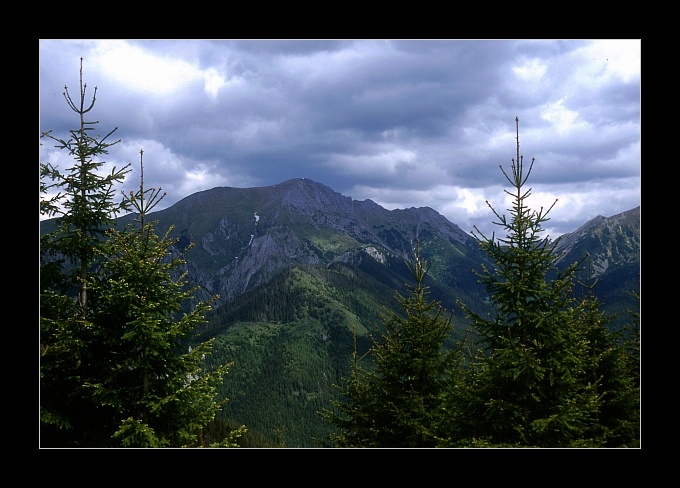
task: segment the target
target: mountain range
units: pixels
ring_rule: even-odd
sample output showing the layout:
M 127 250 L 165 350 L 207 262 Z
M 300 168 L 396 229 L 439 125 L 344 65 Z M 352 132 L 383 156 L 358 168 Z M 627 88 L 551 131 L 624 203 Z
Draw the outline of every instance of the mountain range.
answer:
M 370 200 L 356 201 L 312 180 L 301 178 L 266 187 L 244 188 L 219 187 L 190 195 L 169 208 L 151 214 L 161 230 L 174 225 L 173 235 L 178 239 L 176 246 L 180 251 L 193 242 L 194 247 L 186 254 L 190 280 L 201 287 L 201 300 L 219 293 L 218 307 L 248 291 L 267 284 L 283 270 L 298 266 L 326 269 L 341 264 L 351 268 L 370 269 L 375 280 L 393 289 L 404 277 L 403 261 L 412 258 L 415 241 L 419 241 L 424 257 L 431 262 L 430 274 L 436 294 L 458 298 L 470 294 L 476 297 L 483 292 L 471 270 L 480 268 L 487 258 L 480 251 L 474 237 L 429 207 L 387 210 Z M 640 206 L 609 218 L 599 215 L 572 232 L 560 237 L 556 251 L 562 255 L 557 264 L 568 265 L 588 254 L 590 268 L 581 273 L 599 281 L 598 286 L 612 293 L 640 273 Z M 603 301 L 607 295 L 603 290 L 597 290 Z M 120 218 L 123 224 L 134 216 Z
M 452 313 L 452 344 L 471 333 L 458 303 L 463 302 L 478 313 L 492 314 L 490 301 L 474 272 L 489 263 L 474 237 L 429 207 L 388 210 L 370 200 L 356 201 L 312 180 L 301 178 L 266 187 L 246 188 L 220 187 L 192 194 L 168 208 L 150 214 L 160 234 L 171 227 L 177 253 L 186 249 L 186 269 L 190 284 L 200 287 L 195 300 L 208 300 L 218 295 L 207 323 L 197 333 L 197 340 L 216 338 L 210 364 L 233 363 L 221 393 L 229 398 L 214 428 L 244 425 L 250 430 L 244 441 L 249 446 L 322 447 L 329 428 L 318 415 L 337 395 L 335 387 L 348 374 L 355 359 L 367 351 L 385 310 L 398 308 L 394 293 L 404 294 L 413 282 L 405 262 L 412 258 L 416 241 L 430 266 L 427 283 L 431 297 Z M 639 298 L 631 295 L 640 288 L 640 206 L 615 216 L 594 218 L 571 233 L 563 235 L 556 244 L 560 267 L 587 257 L 578 281 L 597 284 L 595 291 L 605 311 L 613 314 L 612 328 L 626 324 L 626 311 L 639 307 Z M 119 226 L 132 221 L 134 214 L 118 218 Z M 579 284 L 573 293 L 586 292 Z

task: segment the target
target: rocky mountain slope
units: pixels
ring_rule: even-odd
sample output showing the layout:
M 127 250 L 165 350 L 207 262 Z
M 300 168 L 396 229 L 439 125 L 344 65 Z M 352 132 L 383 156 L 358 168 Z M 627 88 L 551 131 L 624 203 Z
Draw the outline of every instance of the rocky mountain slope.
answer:
M 269 187 L 245 188 L 220 187 L 196 193 L 178 202 L 169 208 L 152 214 L 163 230 L 173 225 L 178 248 L 182 249 L 192 242 L 194 246 L 186 256 L 191 281 L 201 287 L 200 300 L 219 294 L 218 307 L 257 287 L 265 285 L 283 270 L 299 265 L 327 268 L 336 262 L 351 266 L 381 266 L 382 283 L 390 286 L 404 279 L 401 270 L 404 260 L 411 258 L 416 240 L 420 241 L 423 255 L 433 263 L 430 275 L 440 295 L 481 298 L 482 293 L 472 272 L 487 259 L 479 250 L 475 239 L 429 207 L 387 210 L 370 200 L 356 201 L 310 179 L 294 179 Z M 589 256 L 582 278 L 599 279 L 601 295 L 617 293 L 619 285 L 629 286 L 640 270 L 640 206 L 609 218 L 598 216 L 574 231 L 561 237 L 556 249 L 562 256 L 559 263 L 565 265 Z
M 565 257 L 589 254 L 592 262 L 592 270 L 595 277 L 605 275 L 612 268 L 630 265 L 640 266 L 640 206 L 628 211 L 609 217 L 599 216 L 594 218 L 573 232 L 562 236 L 556 248 L 557 252 L 562 253 Z
M 203 289 L 202 299 L 219 293 L 221 303 L 229 302 L 244 292 L 266 284 L 279 272 L 292 266 L 303 265 L 323 268 L 339 262 L 355 266 L 368 259 L 382 264 L 386 269 L 402 266 L 404 260 L 412 257 L 416 239 L 420 241 L 426 255 L 436 256 L 431 273 L 434 279 L 443 283 L 476 286 L 470 270 L 484 261 L 473 238 L 431 208 L 418 208 L 387 210 L 370 200 L 358 201 L 342 195 L 323 185 L 308 179 L 294 179 L 273 186 L 256 188 L 216 188 L 191 195 L 167 209 L 151 214 L 159 223 L 159 230 L 173 225 L 178 248 L 184 248 L 191 242 L 195 246 L 186 254 L 191 279 Z
M 641 262 L 641 210 L 639 206 L 628 211 L 610 217 L 598 216 L 583 225 L 573 232 L 562 236 L 556 247 L 556 252 L 563 254 L 557 264 L 566 265 L 579 260 L 587 256 L 577 277 L 580 282 L 588 284 L 596 283 L 595 290 L 598 297 L 603 301 L 605 309 L 611 313 L 623 313 L 635 304 L 629 292 L 640 290 Z M 618 325 L 623 322 L 617 318 L 613 325 Z M 577 287 L 577 293 L 583 288 Z

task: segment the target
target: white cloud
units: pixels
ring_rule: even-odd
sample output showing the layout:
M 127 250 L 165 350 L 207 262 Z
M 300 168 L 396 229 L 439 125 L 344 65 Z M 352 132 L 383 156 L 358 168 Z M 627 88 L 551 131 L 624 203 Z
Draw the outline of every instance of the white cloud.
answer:
M 144 151 L 143 158 L 144 168 L 145 188 L 159 188 L 168 193 L 168 202 L 175 201 L 187 195 L 218 186 L 225 186 L 228 179 L 215 170 L 216 165 L 206 161 L 199 162 L 176 154 L 169 148 L 155 140 L 132 140 L 122 143 L 115 153 L 119 167 L 131 162 L 131 171 L 126 178 L 123 189 L 126 193 L 130 191 L 137 191 L 139 187 L 140 150 Z
M 151 54 L 143 49 L 120 40 L 96 42 L 92 54 L 92 64 L 102 72 L 106 77 L 124 85 L 128 88 L 133 90 L 152 93 L 162 96 L 167 96 L 176 92 L 184 86 L 196 80 L 201 78 L 201 72 L 189 63 L 179 59 L 171 59 Z
M 478 191 L 474 191 L 467 188 L 453 188 L 457 197 L 452 205 L 459 208 L 464 209 L 467 214 L 474 216 L 487 213 L 489 209 L 484 195 Z
M 556 131 L 560 134 L 568 133 L 576 128 L 576 122 L 578 118 L 578 112 L 567 108 L 564 104 L 565 100 L 561 99 L 556 102 L 544 105 L 541 112 L 541 118 L 549 122 Z M 582 127 L 588 124 L 583 123 L 582 122 L 580 125 Z
M 204 73 L 205 85 L 204 91 L 208 94 L 215 99 L 218 95 L 220 90 L 226 84 L 225 79 L 215 68 L 210 68 Z
M 517 77 L 525 81 L 538 82 L 543 77 L 547 70 L 547 65 L 539 59 L 531 58 L 533 59 L 527 59 L 525 63 L 520 66 L 513 67 L 513 71 Z
M 99 70 L 106 77 L 132 90 L 160 96 L 171 96 L 196 81 L 204 83 L 204 92 L 214 98 L 225 83 L 225 77 L 214 67 L 203 71 L 197 65 L 176 57 L 168 57 L 164 55 L 158 55 L 122 40 L 95 41 L 92 51 L 92 65 Z
M 613 78 L 619 79 L 626 83 L 635 80 L 640 77 L 641 65 L 641 40 L 596 40 L 577 52 L 583 60 L 577 72 L 577 81 L 588 85 L 609 83 Z

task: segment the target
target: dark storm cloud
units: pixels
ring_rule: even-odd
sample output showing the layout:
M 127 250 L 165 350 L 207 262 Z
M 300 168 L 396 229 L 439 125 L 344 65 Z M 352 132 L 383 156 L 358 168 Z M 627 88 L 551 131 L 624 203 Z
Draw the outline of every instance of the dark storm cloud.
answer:
M 504 189 L 507 185 L 498 165 L 508 166 L 515 155 L 515 116 L 520 118 L 520 146 L 526 160 L 537 157 L 532 177 L 538 206 L 560 196 L 552 222 L 554 234 L 576 229 L 567 227 L 600 215 L 612 215 L 640 204 L 640 41 L 624 44 L 606 41 L 562 40 L 176 40 L 45 40 L 40 42 L 40 128 L 64 135 L 78 123 L 77 116 L 67 108 L 62 93 L 66 83 L 72 96 L 77 96 L 81 56 L 88 90 L 98 87 L 95 116 L 103 133 L 117 126 L 122 143 L 111 154 L 112 163 L 138 163 L 139 149 L 145 148 L 145 181 L 168 190 L 167 206 L 197 191 L 219 186 L 268 186 L 296 177 L 311 178 L 355 199 L 369 198 L 388 208 L 430 206 L 467 231 L 475 224 L 486 226 L 492 220 L 486 199 L 504 208 Z M 50 147 L 41 147 L 41 158 L 58 161 L 62 157 Z

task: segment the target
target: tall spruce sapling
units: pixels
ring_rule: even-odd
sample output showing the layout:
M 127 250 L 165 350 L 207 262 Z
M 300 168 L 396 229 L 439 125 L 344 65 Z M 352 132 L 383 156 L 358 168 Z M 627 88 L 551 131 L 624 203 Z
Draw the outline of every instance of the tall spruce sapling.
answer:
M 103 364 L 116 364 L 104 373 L 99 383 L 89 385 L 98 404 L 110 408 L 112 414 L 109 435 L 121 447 L 198 447 L 205 445 L 204 432 L 225 399 L 217 401 L 217 388 L 231 365 L 226 363 L 212 370 L 207 369 L 205 359 L 212 351 L 214 338 L 192 347 L 188 345 L 198 325 L 203 324 L 211 307 L 208 302 L 199 302 L 187 313 L 182 306 L 193 298 L 197 288 L 187 288 L 184 255 L 191 249 L 191 245 L 180 252 L 174 248 L 177 239 L 171 238 L 172 226 L 162 235 L 155 234 L 155 221 L 148 220 L 148 214 L 163 198 L 158 188 L 144 189 L 143 150 L 140 154 L 140 190 L 125 197 L 136 218 L 122 232 L 115 229 L 108 230 L 106 245 L 99 251 L 101 266 L 92 281 L 93 298 L 92 319 L 96 325 Z M 233 446 L 246 428 L 232 432 L 222 445 Z
M 100 159 L 119 141 L 107 142 L 117 128 L 107 133 L 104 137 L 91 135 L 99 122 L 85 120 L 96 103 L 96 86 L 90 103 L 86 105 L 87 85 L 83 83 L 82 58 L 80 59 L 79 99 L 72 98 L 66 85 L 63 95 L 68 105 L 79 117 L 79 128 L 69 131 L 70 139 L 63 139 L 48 131 L 41 134 L 41 139 L 55 141 L 59 150 L 66 150 L 75 163 L 63 171 L 50 162 L 40 163 L 40 216 L 56 217 L 54 230 L 40 236 L 40 409 L 41 443 L 63 446 L 77 444 L 76 436 L 72 435 L 89 401 L 81 388 L 91 359 L 89 349 L 92 329 L 87 310 L 89 276 L 95 263 L 96 249 L 103 245 L 103 232 L 114 224 L 114 216 L 125 209 L 125 203 L 114 201 L 115 186 L 124 181 L 130 165 L 117 169 L 115 165 L 107 175 L 103 170 L 106 162 Z
M 108 154 L 110 148 L 121 141 L 106 142 L 119 128 L 114 128 L 103 137 L 90 135 L 100 121 L 87 121 L 86 117 L 93 109 L 96 102 L 97 87 L 95 87 L 90 104 L 86 105 L 87 84 L 83 83 L 82 57 L 80 63 L 80 73 L 79 98 L 74 100 L 65 85 L 63 95 L 69 107 L 80 117 L 79 129 L 69 130 L 70 138 L 66 140 L 53 135 L 51 130 L 41 134 L 41 138 L 47 138 L 57 142 L 56 148 L 67 151 L 76 163 L 62 172 L 50 162 L 40 164 L 40 214 L 50 217 L 59 217 L 56 238 L 45 240 L 46 250 L 66 258 L 76 265 L 79 304 L 83 310 L 87 307 L 87 276 L 94 259 L 95 250 L 101 243 L 103 234 L 108 227 L 112 226 L 116 215 L 127 210 L 125 201 L 113 201 L 117 184 L 122 183 L 130 170 L 130 163 L 119 169 L 114 165 L 108 174 L 102 174 L 106 162 L 98 158 Z M 49 244 L 55 241 L 58 248 L 53 250 Z M 57 193 L 49 195 L 49 191 Z
M 461 304 L 482 340 L 481 353 L 471 367 L 468 388 L 453 403 L 451 410 L 457 415 L 455 439 L 467 445 L 562 447 L 598 444 L 599 440 L 590 438 L 592 423 L 596 421 L 599 399 L 588 368 L 588 345 L 586 332 L 579 322 L 576 305 L 572 295 L 574 275 L 581 263 L 577 262 L 561 270 L 555 265 L 558 257 L 554 251 L 558 241 L 551 244 L 548 237 L 542 237 L 544 223 L 557 200 L 548 209 L 532 210 L 526 205 L 532 189 L 524 189 L 535 160 L 526 168 L 519 150 L 519 122 L 516 117 L 517 155 L 512 161 L 510 174 L 500 168 L 513 190 L 505 191 L 513 200 L 509 218 L 499 213 L 487 202 L 506 235 L 497 239 L 494 232 L 488 239 L 475 227 L 474 235 L 495 266 L 484 266 L 477 277 L 485 286 L 494 308 L 494 316 L 490 319 L 475 313 L 465 305 Z

